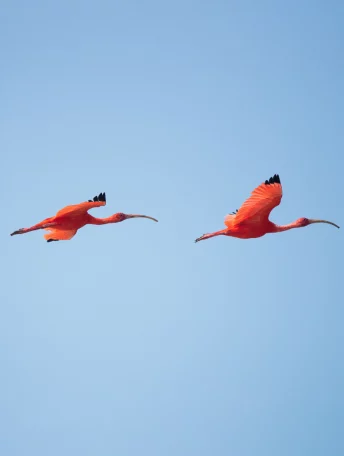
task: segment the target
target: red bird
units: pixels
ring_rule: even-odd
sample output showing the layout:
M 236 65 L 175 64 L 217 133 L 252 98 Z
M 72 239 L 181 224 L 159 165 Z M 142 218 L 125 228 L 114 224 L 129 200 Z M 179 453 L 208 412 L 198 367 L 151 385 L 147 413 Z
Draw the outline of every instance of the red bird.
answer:
M 48 218 L 29 228 L 22 228 L 10 234 L 12 235 L 23 234 L 32 231 L 42 229 L 49 231 L 44 237 L 48 242 L 64 240 L 70 240 L 77 232 L 81 228 L 87 224 L 98 225 L 121 222 L 127 219 L 136 217 L 147 218 L 157 222 L 159 221 L 154 218 L 143 215 L 137 215 L 118 213 L 106 218 L 96 218 L 89 214 L 88 211 L 93 208 L 107 205 L 106 204 L 106 197 L 105 193 L 101 193 L 92 200 L 75 205 L 67 206 L 56 213 L 55 216 Z
M 244 202 L 240 209 L 233 213 L 226 216 L 224 221 L 227 228 L 216 232 L 204 235 L 196 239 L 196 242 L 216 236 L 222 235 L 234 237 L 242 239 L 257 238 L 269 233 L 275 233 L 290 230 L 290 229 L 304 227 L 314 223 L 327 223 L 339 228 L 339 226 L 334 223 L 324 220 L 301 218 L 290 224 L 279 226 L 273 223 L 269 219 L 271 210 L 280 204 L 282 197 L 282 188 L 279 175 L 275 175 L 260 185 L 252 192 L 250 197 Z

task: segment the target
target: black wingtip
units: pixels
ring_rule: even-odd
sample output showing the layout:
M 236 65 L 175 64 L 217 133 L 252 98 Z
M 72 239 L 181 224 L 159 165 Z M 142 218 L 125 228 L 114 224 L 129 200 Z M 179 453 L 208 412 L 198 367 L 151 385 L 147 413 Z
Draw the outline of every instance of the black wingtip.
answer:
M 46 241 L 49 242 L 56 242 L 60 240 L 55 239 L 50 239 Z
M 270 179 L 265 181 L 265 185 L 276 184 L 274 183 L 278 184 L 281 184 L 280 178 L 278 174 L 276 174 L 272 177 L 270 177 Z
M 88 202 L 98 202 L 98 201 L 102 202 L 106 202 L 106 195 L 104 191 L 103 193 L 101 193 L 97 196 L 94 197 L 93 200 L 88 200 Z

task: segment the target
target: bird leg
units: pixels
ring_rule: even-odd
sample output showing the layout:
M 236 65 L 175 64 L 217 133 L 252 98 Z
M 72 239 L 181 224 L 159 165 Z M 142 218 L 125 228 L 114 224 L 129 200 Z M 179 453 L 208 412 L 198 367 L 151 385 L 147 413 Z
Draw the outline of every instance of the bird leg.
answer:
M 48 228 L 49 227 L 56 225 L 56 223 L 52 222 L 46 222 L 46 220 L 43 221 L 29 228 L 22 228 L 11 233 L 11 236 L 20 234 L 24 234 L 35 230 Z
M 205 234 L 195 240 L 195 242 L 200 242 L 198 241 L 209 239 L 209 238 L 221 235 L 226 235 L 226 234 L 228 230 L 226 229 L 225 229 L 213 233 Z

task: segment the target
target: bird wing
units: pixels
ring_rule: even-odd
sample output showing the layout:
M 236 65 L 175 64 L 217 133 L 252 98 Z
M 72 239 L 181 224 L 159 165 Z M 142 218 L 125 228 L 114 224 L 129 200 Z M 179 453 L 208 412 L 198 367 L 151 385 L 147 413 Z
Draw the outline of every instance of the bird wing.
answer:
M 237 212 L 238 214 L 238 208 L 237 210 L 231 213 L 226 216 L 224 221 L 225 223 L 228 227 L 232 226 L 233 222 L 235 219 Z
M 226 215 L 226 216 L 224 220 L 225 225 L 229 228 L 232 226 L 235 219 L 235 215 L 231 214 L 230 214 Z
M 63 230 L 51 228 L 46 228 L 46 230 L 50 232 L 44 235 L 44 238 L 48 241 L 46 242 L 65 240 L 70 240 L 77 232 L 77 230 Z
M 63 215 L 74 216 L 83 215 L 89 210 L 96 207 L 105 206 L 106 204 L 106 197 L 105 193 L 100 193 L 99 195 L 94 197 L 93 200 L 89 200 L 89 201 L 74 205 L 67 206 L 60 210 L 56 213 L 56 217 L 63 216 Z
M 225 225 L 229 227 L 233 226 L 233 223 L 237 225 L 243 222 L 260 222 L 268 219 L 269 215 L 273 208 L 274 208 L 280 204 L 282 197 L 282 187 L 279 176 L 275 174 L 275 175 L 254 189 L 250 197 L 243 203 L 236 215 L 227 215 L 225 219 Z

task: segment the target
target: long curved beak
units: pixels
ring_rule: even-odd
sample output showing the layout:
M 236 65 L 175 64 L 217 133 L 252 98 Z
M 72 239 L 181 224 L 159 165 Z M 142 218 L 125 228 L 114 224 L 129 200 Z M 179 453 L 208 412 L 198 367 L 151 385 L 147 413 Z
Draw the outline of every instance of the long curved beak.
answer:
M 339 226 L 332 222 L 324 220 L 314 219 L 309 219 L 309 223 L 311 224 L 312 223 L 326 223 L 334 226 L 338 228 L 340 228 Z
M 156 222 L 158 222 L 158 220 L 152 217 L 144 215 L 140 215 L 130 214 L 125 217 L 127 218 L 145 218 L 150 219 Z

